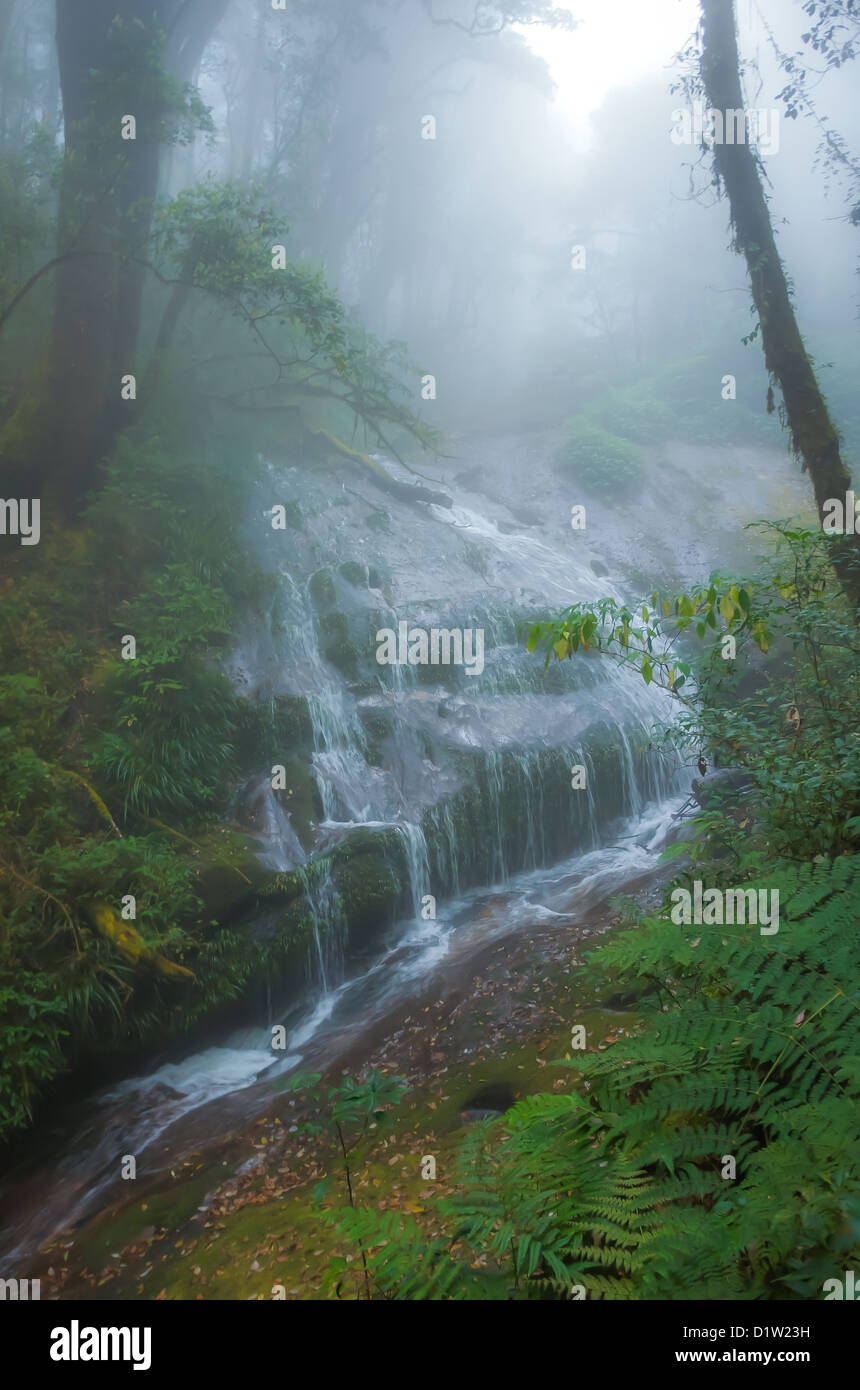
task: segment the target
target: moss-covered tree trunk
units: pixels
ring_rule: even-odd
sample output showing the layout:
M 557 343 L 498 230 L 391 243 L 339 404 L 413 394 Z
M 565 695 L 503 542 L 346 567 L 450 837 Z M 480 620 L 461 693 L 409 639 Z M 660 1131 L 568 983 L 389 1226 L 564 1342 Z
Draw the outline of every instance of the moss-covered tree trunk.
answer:
M 777 247 L 756 155 L 748 143 L 714 143 L 714 167 L 729 199 L 735 250 L 744 255 L 749 272 L 754 303 L 758 313 L 767 370 L 781 390 L 792 443 L 812 481 L 819 516 L 823 518 L 827 499 L 844 499 L 852 479 L 841 457 L 838 435 L 819 386 L 796 319 L 786 276 Z M 701 0 L 703 28 L 701 74 L 709 107 L 722 112 L 727 126 L 726 112 L 744 109 L 733 0 Z M 839 580 L 853 608 L 860 604 L 860 538 L 851 535 L 835 546 L 834 559 Z
M 114 22 L 141 22 L 140 44 L 149 42 L 157 14 L 171 8 L 148 0 L 89 0 L 85 7 L 72 0 L 57 0 L 57 51 L 63 101 L 65 146 L 58 229 L 58 255 L 67 257 L 56 269 L 53 327 L 49 372 L 49 408 L 41 466 L 67 501 L 79 498 L 96 482 L 101 459 L 119 419 L 120 377 L 135 370 L 134 352 L 139 330 L 144 271 L 132 258 L 135 246 L 143 259 L 158 175 L 158 147 L 151 130 L 158 113 L 141 109 L 142 94 L 132 76 L 124 94 L 117 80 L 113 99 L 99 85 L 101 73 L 112 75 Z M 125 115 L 134 115 L 138 128 L 136 139 L 122 140 L 121 123 Z
M 2 463 L 31 495 L 53 496 L 72 511 L 99 480 L 100 465 L 115 433 L 133 417 L 121 394 L 122 376 L 136 375 L 146 258 L 167 114 L 178 104 L 188 62 L 195 63 L 227 0 L 61 0 L 56 0 L 56 37 L 64 123 L 64 156 L 59 205 L 52 330 L 40 390 L 21 406 L 0 440 Z M 135 117 L 135 138 L 123 139 L 124 118 Z

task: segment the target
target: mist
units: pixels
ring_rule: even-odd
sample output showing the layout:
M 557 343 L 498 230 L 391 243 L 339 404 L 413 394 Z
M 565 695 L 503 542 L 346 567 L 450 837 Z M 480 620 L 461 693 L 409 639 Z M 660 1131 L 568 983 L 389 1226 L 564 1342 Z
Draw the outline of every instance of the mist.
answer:
M 859 1208 L 856 1052 L 860 502 L 856 501 L 860 143 L 855 0 L 0 0 L 0 1189 L 2 1297 L 43 1302 L 580 1301 L 618 1306 L 622 1365 L 696 1341 L 670 1305 L 706 1303 L 722 1360 L 763 1359 L 760 1301 L 819 1302 L 853 1297 Z M 55 1359 L 132 1360 L 133 1339 L 76 1326 Z M 200 1366 L 220 1364 L 215 1324 Z

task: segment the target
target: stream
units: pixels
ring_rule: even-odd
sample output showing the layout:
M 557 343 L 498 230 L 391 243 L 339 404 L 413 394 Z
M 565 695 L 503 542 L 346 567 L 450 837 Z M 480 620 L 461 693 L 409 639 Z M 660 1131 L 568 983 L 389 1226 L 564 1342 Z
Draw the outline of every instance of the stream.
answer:
M 322 1071 L 361 1053 L 362 1042 L 411 1001 L 438 996 L 492 943 L 502 946 L 524 931 L 574 923 L 625 885 L 658 876 L 657 858 L 677 828 L 690 776 L 651 742 L 651 729 L 668 715 L 667 697 L 611 663 L 589 658 L 546 671 L 518 640 L 517 619 L 608 594 L 620 598 L 625 589 L 557 519 L 564 504 L 548 492 L 547 524 L 518 521 L 498 497 L 459 495 L 451 509 L 386 501 L 387 526 L 370 540 L 368 504 L 346 493 L 331 504 L 331 483 L 271 465 L 249 512 L 248 541 L 271 580 L 268 602 L 247 614 L 229 663 L 237 688 L 264 707 L 300 700 L 309 728 L 304 764 L 291 763 L 290 782 L 304 778 L 313 816 L 300 816 L 295 788 L 278 795 L 265 766 L 249 767 L 235 798 L 234 823 L 254 838 L 261 865 L 272 874 L 299 873 L 314 927 L 301 990 L 270 979 L 251 1021 L 193 1048 L 41 1117 L 36 1155 L 5 1175 L 0 1192 L 7 1223 L 0 1237 L 0 1267 L 11 1270 L 54 1236 L 126 1195 L 117 1172 L 122 1155 L 135 1155 L 138 1177 L 157 1173 L 265 1112 L 273 1078 L 298 1071 Z M 356 931 L 330 855 L 332 848 L 366 841 L 398 845 L 402 881 L 398 912 L 379 931 Z M 417 627 L 482 628 L 486 644 L 486 669 L 470 678 L 461 667 L 380 666 L 375 659 L 375 632 L 404 620 Z M 276 533 L 268 522 L 272 505 L 301 491 L 303 529 Z M 571 790 L 572 767 L 587 769 L 586 788 Z M 272 1051 L 272 1027 L 286 1028 L 286 1049 Z M 269 931 L 265 913 L 251 930 Z

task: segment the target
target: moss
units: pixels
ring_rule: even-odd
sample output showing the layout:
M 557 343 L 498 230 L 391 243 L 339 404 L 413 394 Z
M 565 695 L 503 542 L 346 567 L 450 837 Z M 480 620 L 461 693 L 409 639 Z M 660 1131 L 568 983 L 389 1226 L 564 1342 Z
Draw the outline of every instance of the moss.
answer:
M 390 711 L 386 710 L 362 708 L 360 714 L 367 739 L 365 754 L 369 763 L 373 766 L 381 766 L 383 762 L 385 744 L 392 734 L 393 722 L 393 717 Z
M 356 561 L 346 561 L 339 566 L 339 573 L 350 585 L 361 588 L 367 587 L 368 581 L 368 567 Z
M 320 629 L 324 639 L 322 650 L 326 659 L 350 681 L 357 681 L 359 653 L 357 648 L 350 638 L 348 621 L 341 611 L 325 613 L 320 620 Z
M 395 919 L 398 905 L 402 897 L 403 887 L 389 862 L 382 855 L 367 855 L 354 863 L 343 866 L 338 873 L 338 890 L 343 902 L 350 930 L 354 930 L 362 934 L 389 926 Z
M 109 1208 L 83 1230 L 78 1249 L 86 1268 L 97 1269 L 111 1262 L 110 1256 L 130 1244 L 154 1243 L 156 1250 L 160 1244 L 159 1233 L 166 1232 L 174 1236 L 178 1229 L 193 1217 L 204 1197 L 217 1181 L 223 1181 L 224 1171 L 222 1166 L 207 1165 L 190 1178 L 183 1176 L 174 1180 L 172 1186 L 164 1191 L 148 1194 L 144 1199 L 132 1201 L 128 1206 Z
M 286 789 L 275 793 L 279 803 L 289 814 L 294 828 L 304 848 L 308 849 L 313 844 L 316 823 L 322 819 L 323 809 L 318 786 L 308 763 L 302 760 L 292 759 L 284 763 L 286 783 Z
M 313 601 L 318 610 L 323 611 L 334 606 L 336 602 L 336 592 L 333 578 L 330 571 L 326 568 L 315 571 L 308 583 L 308 590 Z
M 340 565 L 338 571 L 342 578 L 353 587 L 361 589 L 381 589 L 383 582 L 382 572 L 375 566 L 356 561 L 347 561 Z
M 369 930 L 390 924 L 405 905 L 408 895 L 408 869 L 403 839 L 394 828 L 367 827 L 353 831 L 331 854 L 336 886 L 343 904 L 349 932 L 364 936 Z
M 306 697 L 297 695 L 284 695 L 276 695 L 273 704 L 273 722 L 277 737 L 291 748 L 313 748 L 313 729 Z
M 434 891 L 444 894 L 486 882 L 503 867 L 509 874 L 539 863 L 551 863 L 572 853 L 588 839 L 592 828 L 590 798 L 572 791 L 570 783 L 570 749 L 542 749 L 529 760 L 514 752 L 503 751 L 489 768 L 483 756 L 462 752 L 455 758 L 462 785 L 457 793 L 424 814 L 422 825 L 427 843 Z M 586 741 L 593 770 L 589 775 L 595 819 L 599 825 L 613 819 L 625 809 L 626 779 L 617 732 L 609 726 L 593 725 Z
M 262 702 L 240 699 L 237 703 L 237 756 L 240 767 L 249 773 L 258 771 L 261 766 L 283 761 L 286 754 L 302 751 L 310 752 L 313 746 L 313 730 L 306 697 L 296 695 L 279 695 L 268 701 Z
M 483 578 L 486 579 L 488 575 L 487 558 L 482 548 L 470 540 L 464 540 L 463 545 L 464 559 L 469 567 Z
M 191 852 L 196 864 L 193 887 L 203 903 L 201 917 L 206 922 L 216 919 L 222 924 L 231 920 L 245 903 L 253 898 L 269 877 L 268 871 L 262 868 L 257 857 L 259 846 L 253 838 L 222 828 L 195 836 L 195 847 Z
M 287 524 L 291 529 L 301 532 L 305 530 L 305 523 L 303 513 L 300 504 L 295 501 L 290 501 L 284 505 L 285 517 Z
M 677 436 L 681 425 L 673 411 L 663 402 L 653 396 L 650 383 L 643 383 L 627 390 L 612 390 L 603 397 L 594 411 L 596 422 L 602 429 L 609 430 L 615 435 L 637 443 L 658 442 Z

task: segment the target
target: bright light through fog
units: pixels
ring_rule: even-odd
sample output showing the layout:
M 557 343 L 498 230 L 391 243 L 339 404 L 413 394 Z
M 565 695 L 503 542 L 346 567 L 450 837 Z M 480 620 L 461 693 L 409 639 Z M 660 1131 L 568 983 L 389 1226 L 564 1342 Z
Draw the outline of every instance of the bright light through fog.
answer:
M 559 7 L 568 9 L 580 22 L 573 34 L 536 26 L 521 29 L 530 47 L 545 59 L 557 86 L 556 105 L 572 118 L 579 133 L 584 134 L 588 116 L 599 107 L 610 90 L 664 67 L 669 83 L 673 58 L 695 30 L 699 11 L 695 0 L 590 0 L 569 0 Z

